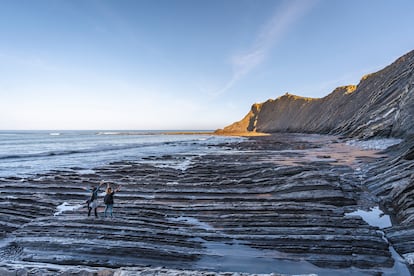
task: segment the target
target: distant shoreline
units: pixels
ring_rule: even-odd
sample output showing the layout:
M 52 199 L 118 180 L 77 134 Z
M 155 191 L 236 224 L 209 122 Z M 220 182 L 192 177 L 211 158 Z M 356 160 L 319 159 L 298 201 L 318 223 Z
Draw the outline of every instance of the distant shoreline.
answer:
M 204 131 L 199 132 L 195 131 L 179 131 L 177 132 L 174 131 L 170 132 L 164 132 L 160 134 L 169 135 L 203 135 L 224 136 L 228 136 L 247 137 L 264 136 L 268 136 L 272 134 L 257 132 L 224 132 L 216 131 L 212 132 L 210 131 L 202 132 Z
M 79 133 L 105 136 L 108 135 L 141 135 L 206 135 L 217 136 L 240 137 L 246 137 L 269 136 L 273 134 L 252 131 L 238 132 L 229 132 L 219 129 L 217 130 L 0 130 L 0 134 L 15 133 L 30 134 L 34 133 L 47 134 L 51 136 L 58 136 L 75 133 Z
M 159 133 L 162 135 L 217 135 L 212 131 L 168 131 L 164 132 Z

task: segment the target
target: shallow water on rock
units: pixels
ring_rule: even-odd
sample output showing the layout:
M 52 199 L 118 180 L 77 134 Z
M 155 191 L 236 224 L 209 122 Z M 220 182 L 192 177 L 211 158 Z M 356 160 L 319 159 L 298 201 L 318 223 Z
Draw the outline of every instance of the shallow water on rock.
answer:
M 284 136 L 232 140 L 222 144 L 206 140 L 197 146 L 197 151 L 187 152 L 175 143 L 166 143 L 167 147 L 181 149 L 173 154 L 169 152 L 136 157 L 133 161 L 128 157 L 126 161 L 118 161 L 92 168 L 68 168 L 41 173 L 29 178 L 0 178 L 1 193 L 6 194 L 0 219 L 8 234 L 15 237 L 15 244 L 2 244 L 4 255 L 30 262 L 118 267 L 139 265 L 164 266 L 169 268 L 240 272 L 330 275 L 370 275 L 381 272 L 385 275 L 409 275 L 404 262 L 384 238 L 384 233 L 376 227 L 389 228 L 389 218 L 377 208 L 366 211 L 367 206 L 374 206 L 375 201 L 359 187 L 363 175 L 359 170 L 368 162 L 382 156 L 375 150 L 364 150 L 331 136 L 289 134 Z M 84 202 L 89 197 L 85 189 L 103 179 L 115 185 L 122 184 L 122 190 L 115 195 L 114 219 L 104 219 L 99 208 L 100 218 L 88 218 Z
M 314 275 L 327 276 L 336 275 L 340 276 L 355 275 L 366 275 L 370 272 L 364 272 L 358 269 L 350 268 L 345 271 L 337 269 L 326 269 L 318 267 L 306 261 L 298 259 L 294 260 L 287 254 L 275 251 L 258 250 L 242 244 L 236 240 L 224 243 L 220 242 L 205 242 L 206 250 L 205 255 L 195 264 L 194 268 L 198 270 L 225 271 L 255 273 L 275 273 L 297 275 Z
M 370 225 L 378 227 L 382 229 L 384 228 L 391 227 L 392 225 L 391 221 L 390 216 L 385 214 L 380 210 L 378 206 L 372 208 L 368 211 L 363 210 L 359 210 L 349 213 L 344 214 L 347 216 L 359 216 L 366 222 Z

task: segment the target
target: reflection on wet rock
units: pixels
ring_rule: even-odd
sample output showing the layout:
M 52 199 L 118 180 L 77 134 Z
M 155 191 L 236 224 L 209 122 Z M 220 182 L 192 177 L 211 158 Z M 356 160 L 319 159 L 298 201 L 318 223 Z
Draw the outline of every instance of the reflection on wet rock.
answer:
M 15 262 L 64 266 L 104 267 L 115 273 L 114 269 L 140 266 L 163 267 L 171 269 L 188 269 L 200 271 L 236 271 L 250 273 L 269 273 L 346 275 L 353 274 L 395 272 L 408 273 L 403 263 L 396 262 L 388 242 L 380 228 L 369 224 L 359 214 L 345 215 L 361 209 L 366 210 L 379 205 L 377 201 L 361 184 L 365 172 L 359 168 L 381 156 L 372 151 L 364 151 L 330 136 L 300 135 L 287 134 L 253 138 L 240 142 L 220 145 L 209 154 L 197 156 L 191 155 L 152 157 L 135 161 L 116 162 L 86 171 L 79 169 L 55 171 L 25 179 L 4 178 L 0 182 L 0 187 L 5 200 L 1 201 L 0 218 L 1 231 L 10 241 L 1 245 L 0 256 L 3 262 L 11 259 Z M 86 200 L 88 196 L 84 189 L 102 180 L 122 185 L 122 189 L 116 196 L 113 219 L 103 217 L 103 201 L 99 208 L 100 218 L 87 217 Z M 398 227 L 384 229 L 391 241 Z

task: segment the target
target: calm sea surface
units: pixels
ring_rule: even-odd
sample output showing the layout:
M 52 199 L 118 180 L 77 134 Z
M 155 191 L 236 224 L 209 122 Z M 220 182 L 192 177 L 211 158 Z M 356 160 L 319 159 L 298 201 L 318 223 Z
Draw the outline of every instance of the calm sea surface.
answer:
M 32 174 L 68 168 L 75 168 L 79 170 L 89 170 L 95 167 L 107 164 L 114 161 L 127 160 L 146 160 L 150 157 L 155 157 L 165 155 L 202 155 L 218 149 L 213 146 L 226 141 L 241 139 L 200 134 L 182 135 L 164 135 L 165 131 L 0 131 L 0 177 L 15 176 L 26 176 Z M 185 158 L 178 163 L 164 164 L 178 167 L 187 165 L 189 160 Z

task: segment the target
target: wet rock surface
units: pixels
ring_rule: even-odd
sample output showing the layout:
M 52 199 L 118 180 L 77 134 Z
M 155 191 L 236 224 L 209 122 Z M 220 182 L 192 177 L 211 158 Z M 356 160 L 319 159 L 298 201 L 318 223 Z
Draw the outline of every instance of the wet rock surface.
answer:
M 364 171 L 365 175 L 363 185 L 375 195 L 380 205 L 389 213 L 393 215 L 393 227 L 387 228 L 385 232 L 387 237 L 396 249 L 405 259 L 409 263 L 412 270 L 414 266 L 414 176 L 413 172 L 414 168 L 414 160 L 409 157 L 413 154 L 414 142 L 414 137 L 410 136 L 403 142 L 386 150 L 388 157 L 365 166 Z
M 76 266 L 108 268 L 108 275 L 129 275 L 115 273 L 121 267 L 160 267 L 171 269 L 194 271 L 235 271 L 249 273 L 317 273 L 323 275 L 338 275 L 406 272 L 390 250 L 389 239 L 400 254 L 414 252 L 411 241 L 413 236 L 411 202 L 408 198 L 412 190 L 409 160 L 394 159 L 393 169 L 398 170 L 402 161 L 405 173 L 399 177 L 388 177 L 387 168 L 382 162 L 389 164 L 389 155 L 376 155 L 371 152 L 353 151 L 337 138 L 313 135 L 282 134 L 254 138 L 238 143 L 222 144 L 214 154 L 193 157 L 192 153 L 175 156 L 153 157 L 135 161 L 116 162 L 86 172 L 76 168 L 58 171 L 26 178 L 0 178 L 1 197 L 0 220 L 0 261 L 7 265 L 5 269 L 18 269 L 19 264 L 44 264 L 42 272 L 59 273 L 53 266 L 77 267 Z M 84 189 L 96 184 L 102 179 L 122 186 L 122 190 L 115 195 L 114 218 L 103 217 L 103 196 L 98 218 L 88 217 L 85 202 L 89 195 Z M 368 209 L 382 202 L 394 212 L 399 225 L 383 230 L 370 225 L 359 216 L 347 214 L 360 209 Z M 394 192 L 390 187 L 396 182 L 405 183 L 405 188 Z

